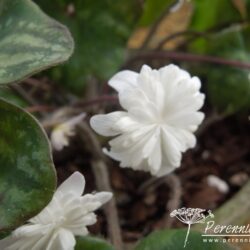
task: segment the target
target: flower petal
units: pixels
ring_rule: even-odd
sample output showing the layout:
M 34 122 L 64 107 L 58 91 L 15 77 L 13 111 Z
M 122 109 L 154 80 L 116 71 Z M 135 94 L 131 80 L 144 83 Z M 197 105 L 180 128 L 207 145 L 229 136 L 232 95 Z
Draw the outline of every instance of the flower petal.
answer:
M 74 245 L 75 247 L 76 241 L 74 235 L 68 230 L 60 228 L 53 236 L 48 243 L 46 250 L 74 250 Z
M 43 244 L 41 248 L 34 248 L 35 244 L 42 238 L 44 238 L 44 236 L 40 234 L 29 237 L 15 237 L 13 234 L 0 241 L 0 249 L 3 250 L 25 250 L 29 249 L 34 250 L 42 250 L 46 248 L 46 245 Z M 45 243 L 47 243 L 46 241 Z
M 109 142 L 111 149 L 110 151 L 104 150 L 104 153 L 108 155 L 112 158 L 121 162 L 120 166 L 123 167 L 131 167 L 135 169 L 141 164 L 144 158 L 143 153 L 143 148 L 146 142 L 147 142 L 154 132 L 154 128 L 153 130 L 154 125 L 150 125 L 146 126 L 142 126 L 140 130 L 138 129 L 134 131 L 120 135 Z
M 200 125 L 204 118 L 204 114 L 201 112 L 190 112 L 186 113 L 182 113 L 176 114 L 176 115 L 169 118 L 168 123 L 169 125 L 173 127 L 185 129 L 192 132 L 196 131 L 199 125 Z
M 159 71 L 160 78 L 165 90 L 166 95 L 165 98 L 168 99 L 174 94 L 175 94 L 175 88 L 178 82 L 184 79 L 190 79 L 190 75 L 187 71 L 180 69 L 178 66 L 171 64 L 170 65 L 160 68 Z
M 176 169 L 176 167 L 169 165 L 162 165 L 158 172 L 157 171 L 154 175 L 158 177 L 161 177 L 168 174 L 172 172 Z
M 117 112 L 113 112 L 105 115 L 101 115 L 103 114 L 93 116 L 90 120 L 90 126 L 99 134 L 106 136 L 113 136 L 117 135 L 121 133 L 121 131 L 117 129 L 115 125 L 119 120 L 120 119 L 127 116 L 126 112 L 118 111 Z
M 163 107 L 165 96 L 164 88 L 160 78 L 159 72 L 156 70 L 152 70 L 149 66 L 145 65 L 143 65 L 140 73 L 138 77 L 138 88 L 140 88 L 145 94 L 150 102 L 154 103 L 157 109 L 161 110 Z
M 138 73 L 129 70 L 125 70 L 116 74 L 109 80 L 108 84 L 112 87 L 119 93 L 120 93 L 127 90 L 128 88 L 135 87 L 137 84 L 137 79 Z
M 176 139 L 168 130 L 164 128 L 163 130 L 162 137 L 163 155 L 165 155 L 165 161 L 169 164 L 165 164 L 171 166 L 178 167 L 180 166 L 181 156 L 181 144 Z
M 102 204 L 100 205 L 102 205 L 108 202 L 113 196 L 114 195 L 110 192 L 106 192 L 102 191 L 104 192 L 99 192 L 95 194 L 94 193 L 94 198 Z
M 16 229 L 12 234 L 16 237 L 28 237 L 38 235 L 46 234 L 48 231 L 49 230 L 49 226 L 47 225 L 33 224 L 26 224 L 28 225 L 24 225 Z
M 62 194 L 70 193 L 74 194 L 76 196 L 81 196 L 84 190 L 85 186 L 85 179 L 83 175 L 79 172 L 77 171 L 74 173 L 59 186 L 57 190 L 55 195 L 58 193 L 64 193 Z
M 30 223 L 41 225 L 48 225 L 56 221 L 58 214 L 61 211 L 62 207 L 61 203 L 58 201 L 61 199 L 58 199 L 59 193 L 55 193 L 50 203 L 37 215 L 29 220 Z M 61 192 L 60 195 L 63 195 Z
M 153 149 L 148 158 L 149 171 L 150 171 L 152 175 L 156 175 L 159 171 L 162 166 L 162 152 L 161 143 L 161 139 L 159 138 L 157 142 L 155 144 Z

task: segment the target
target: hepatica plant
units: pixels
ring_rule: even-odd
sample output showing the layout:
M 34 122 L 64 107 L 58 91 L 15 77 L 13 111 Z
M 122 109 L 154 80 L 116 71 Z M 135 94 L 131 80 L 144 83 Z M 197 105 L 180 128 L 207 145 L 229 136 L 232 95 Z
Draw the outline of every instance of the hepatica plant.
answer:
M 96 222 L 95 210 L 111 199 L 112 194 L 108 192 L 82 195 L 85 184 L 84 176 L 77 172 L 68 178 L 56 191 L 56 173 L 52 158 L 50 144 L 46 134 L 36 119 L 26 111 L 2 98 L 0 102 L 0 163 L 1 167 L 0 176 L 0 231 L 1 235 L 0 246 L 1 250 L 22 250 L 31 249 L 35 250 L 112 249 L 110 245 L 99 240 L 95 241 L 91 238 L 75 238 L 75 236 L 84 236 L 88 234 L 87 226 Z M 153 175 L 159 176 L 170 173 L 181 164 L 182 153 L 196 145 L 196 139 L 194 133 L 204 118 L 204 114 L 199 111 L 204 102 L 204 96 L 200 91 L 200 80 L 196 77 L 191 77 L 189 73 L 174 65 L 169 65 L 155 71 L 145 64 L 139 73 L 131 71 L 123 71 L 118 73 L 109 81 L 109 85 L 117 91 L 120 103 L 124 110 L 93 116 L 90 122 L 93 129 L 101 135 L 115 137 L 109 142 L 110 148 L 104 149 L 104 153 L 120 162 L 120 167 L 130 167 L 136 170 L 148 171 Z M 5 85 L 18 82 L 28 76 L 67 60 L 73 52 L 74 44 L 68 29 L 42 12 L 40 8 L 30 0 L 0 0 L 0 88 Z M 80 114 L 67 122 L 55 127 L 51 135 L 52 144 L 55 150 L 60 150 L 69 144 L 69 137 L 74 134 L 76 125 L 84 120 L 85 114 Z M 184 215 L 176 213 L 181 219 Z

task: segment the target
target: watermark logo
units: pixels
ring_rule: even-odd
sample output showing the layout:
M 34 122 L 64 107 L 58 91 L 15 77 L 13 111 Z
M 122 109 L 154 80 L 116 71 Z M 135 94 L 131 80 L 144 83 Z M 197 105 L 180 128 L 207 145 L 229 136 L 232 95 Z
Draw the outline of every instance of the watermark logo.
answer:
M 207 220 L 209 218 L 214 218 L 213 213 L 209 210 L 198 208 L 187 208 L 183 207 L 175 210 L 170 213 L 170 216 L 176 218 L 183 223 L 188 225 L 188 228 L 184 242 L 184 249 L 188 242 L 188 238 L 190 233 L 191 225 L 199 223 L 205 224 L 203 234 L 201 234 L 202 239 L 203 243 L 237 243 L 235 244 L 242 243 L 250 243 L 250 224 L 244 225 L 234 225 L 226 224 L 228 225 L 223 225 L 216 223 L 213 219 Z
M 209 210 L 198 208 L 188 208 L 182 207 L 184 208 L 177 209 L 171 212 L 170 215 L 171 217 L 175 217 L 180 221 L 183 223 L 188 225 L 188 228 L 184 243 L 184 248 L 185 248 L 188 241 L 188 237 L 190 232 L 191 226 L 193 224 L 201 223 L 205 223 L 205 222 L 208 217 L 213 218 L 215 218 L 214 217 L 213 213 Z

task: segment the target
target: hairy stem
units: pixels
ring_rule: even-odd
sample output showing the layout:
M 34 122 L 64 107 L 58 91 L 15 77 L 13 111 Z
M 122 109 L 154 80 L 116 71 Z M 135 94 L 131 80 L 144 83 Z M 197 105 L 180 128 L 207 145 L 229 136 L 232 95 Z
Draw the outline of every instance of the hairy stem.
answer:
M 164 46 L 165 44 L 174 39 L 184 36 L 199 37 L 203 36 L 207 36 L 208 35 L 204 32 L 201 32 L 189 30 L 185 30 L 183 31 L 177 32 L 170 35 L 162 39 L 164 40 L 160 41 L 156 48 L 156 50 L 161 50 Z
M 73 106 L 78 107 L 84 107 L 88 106 L 97 105 L 104 102 L 114 103 L 118 103 L 118 99 L 117 95 L 104 95 L 100 96 L 96 98 L 90 99 L 92 100 L 83 101 L 79 101 L 73 104 Z
M 208 63 L 222 65 L 240 68 L 245 69 L 250 69 L 250 63 L 234 60 L 230 60 L 223 58 L 205 55 L 201 55 L 182 52 L 166 51 L 138 51 L 135 55 L 135 56 L 128 60 L 126 64 L 125 64 L 123 68 L 126 68 L 133 63 L 137 61 L 144 60 L 156 60 L 154 59 L 163 60 L 173 60 L 180 61 L 197 62 Z

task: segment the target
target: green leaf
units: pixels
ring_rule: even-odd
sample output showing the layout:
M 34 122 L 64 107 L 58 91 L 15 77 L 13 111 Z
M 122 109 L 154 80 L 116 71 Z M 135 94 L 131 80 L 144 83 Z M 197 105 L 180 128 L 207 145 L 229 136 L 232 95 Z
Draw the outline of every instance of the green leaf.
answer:
M 4 0 L 0 0 L 0 84 L 4 84 L 14 82 L 54 65 L 66 61 L 72 53 L 73 49 L 73 41 L 66 27 L 53 20 L 42 12 L 39 7 L 29 0 L 14 0 L 8 1 Z
M 175 0 L 146 0 L 144 5 L 144 9 L 143 14 L 139 22 L 139 25 L 142 26 L 148 26 L 152 24 L 154 22 L 168 9 L 177 1 Z
M 84 237 L 78 237 L 77 239 L 77 243 L 75 247 L 75 250 L 114 250 L 114 249 L 110 244 L 103 240 L 102 239 L 88 236 Z
M 210 31 L 215 30 L 217 31 L 231 25 L 233 23 L 238 22 L 243 20 L 242 16 L 239 10 L 234 5 L 232 0 L 193 0 L 193 8 L 194 8 L 192 17 L 189 25 L 189 29 L 202 32 Z M 206 41 L 205 43 L 203 39 L 199 39 L 192 43 L 192 49 L 197 50 L 202 53 L 205 53 Z
M 213 105 L 222 112 L 232 113 L 246 109 L 250 107 L 250 89 L 249 78 L 250 70 L 227 66 L 209 65 L 203 64 L 199 70 L 203 72 L 204 77 L 207 82 L 206 84 L 209 98 Z M 243 25 L 241 26 L 234 26 L 210 35 L 205 38 L 198 39 L 196 43 L 191 45 L 190 49 L 192 52 L 205 54 L 232 60 L 246 62 L 250 63 L 250 26 Z
M 203 238 L 200 233 L 195 231 L 190 231 L 188 239 L 188 243 L 184 249 L 184 241 L 186 236 L 187 230 L 181 229 L 179 230 L 166 230 L 155 232 L 151 234 L 147 237 L 140 241 L 134 250 L 184 250 L 182 249 L 191 250 L 233 250 L 234 248 L 224 243 L 217 243 L 211 242 L 213 243 L 207 242 L 208 243 L 203 242 Z M 206 237 L 207 239 L 210 237 Z
M 208 82 L 207 87 L 210 100 L 217 108 L 220 111 L 230 114 L 246 109 L 250 107 L 250 90 L 249 77 L 250 71 L 246 70 L 230 68 L 221 66 L 219 67 L 207 68 L 209 73 L 207 76 L 207 80 Z
M 237 22 L 242 20 L 242 18 L 241 14 L 237 8 L 236 8 L 231 0 L 194 0 L 192 1 L 193 3 L 194 9 L 191 21 L 190 26 L 193 30 L 201 31 L 205 31 L 211 29 L 221 27 L 221 28 L 232 23 Z
M 18 107 L 5 101 L 0 98 L 0 132 L 1 136 L 0 143 L 0 198 L 0 232 L 11 230 L 22 224 L 28 219 L 40 212 L 48 203 L 51 199 L 56 185 L 55 171 L 52 159 L 50 147 L 46 136 L 39 124 L 33 117 Z
M 49 14 L 69 27 L 73 35 L 75 42 L 75 53 L 69 62 L 65 65 L 52 70 L 52 74 L 53 78 L 78 94 L 81 93 L 86 83 L 94 77 L 98 79 L 105 80 L 111 77 L 117 71 L 124 61 L 125 57 L 127 42 L 137 21 L 141 11 L 138 5 L 138 1 L 130 0 L 122 0 L 118 1 L 106 0 L 99 1 L 87 0 L 83 1 L 57 0 L 36 0 L 37 3 Z M 69 7 L 74 10 L 72 14 L 66 14 Z

